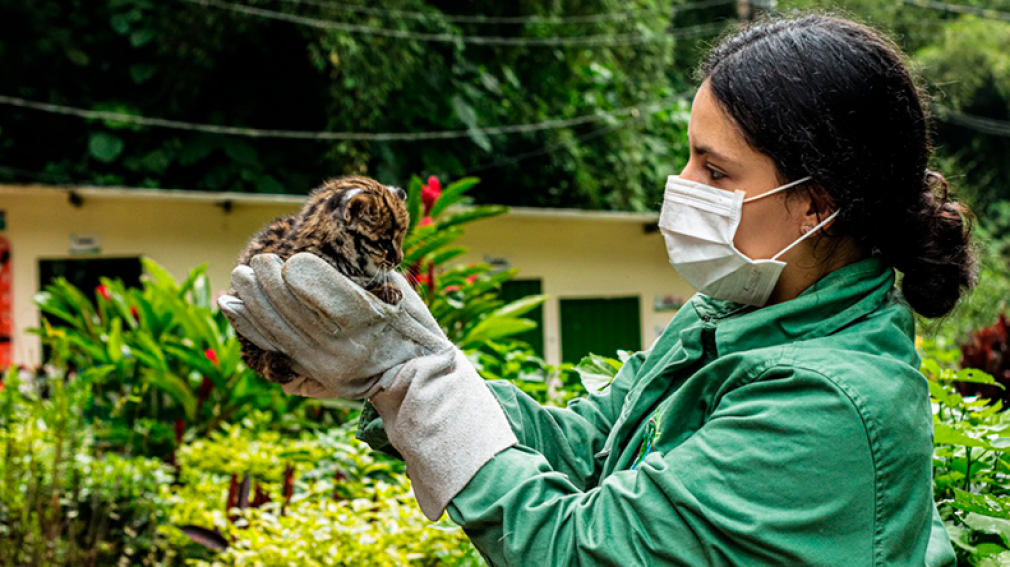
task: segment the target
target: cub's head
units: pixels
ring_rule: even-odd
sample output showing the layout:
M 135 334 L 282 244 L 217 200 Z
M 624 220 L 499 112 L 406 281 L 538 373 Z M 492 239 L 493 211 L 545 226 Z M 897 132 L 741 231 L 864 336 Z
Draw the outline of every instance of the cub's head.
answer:
M 388 272 L 397 268 L 403 259 L 402 245 L 409 223 L 405 202 L 406 193 L 401 189 L 384 185 L 371 178 L 356 176 L 349 176 L 328 180 L 311 194 L 303 210 L 299 233 L 319 241 L 319 250 L 341 257 L 366 275 Z

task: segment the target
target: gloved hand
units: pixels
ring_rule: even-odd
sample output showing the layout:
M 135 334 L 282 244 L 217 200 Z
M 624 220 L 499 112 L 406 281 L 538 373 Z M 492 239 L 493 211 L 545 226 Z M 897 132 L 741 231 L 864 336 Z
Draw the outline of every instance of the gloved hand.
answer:
M 304 377 L 283 386 L 287 393 L 306 396 L 363 399 L 377 389 L 380 376 L 389 368 L 423 355 L 444 351 L 452 346 L 422 301 L 399 273 L 390 276 L 404 296 L 397 305 L 386 304 L 313 254 L 299 253 L 285 262 L 273 254 L 256 255 L 247 266 L 239 266 L 232 272 L 232 284 L 239 298 L 226 295 L 217 300 L 222 311 L 238 332 L 264 350 L 283 352 L 293 360 L 293 369 Z
M 308 378 L 285 385 L 286 392 L 302 395 L 343 397 L 354 399 L 368 397 L 382 418 L 388 439 L 404 458 L 418 503 L 428 519 L 437 520 L 451 500 L 494 455 L 518 442 L 501 408 L 465 355 L 445 337 L 421 300 L 399 274 L 392 276 L 404 298 L 394 307 L 373 296 L 312 254 L 299 254 L 284 262 L 274 255 L 255 256 L 248 267 L 240 266 L 233 271 L 233 287 L 242 299 L 223 295 L 218 304 L 239 333 L 264 349 L 283 352 L 293 359 L 294 369 Z
M 423 513 L 433 521 L 440 517 L 448 504 L 469 482 L 478 471 L 499 452 L 517 443 L 517 439 L 500 405 L 462 351 L 452 346 L 445 351 L 416 358 L 388 371 L 381 380 L 382 387 L 369 398 L 383 420 L 383 424 L 389 441 L 403 457 L 416 499 Z

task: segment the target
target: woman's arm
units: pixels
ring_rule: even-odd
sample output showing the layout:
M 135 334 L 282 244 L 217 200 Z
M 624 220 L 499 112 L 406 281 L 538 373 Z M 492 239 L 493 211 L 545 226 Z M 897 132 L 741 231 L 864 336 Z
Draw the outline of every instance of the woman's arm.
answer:
M 594 457 L 603 447 L 612 425 L 620 413 L 624 400 L 634 381 L 647 353 L 638 353 L 625 363 L 612 383 L 602 392 L 574 400 L 565 408 L 543 406 L 509 382 L 499 380 L 486 383 L 501 406 L 520 444 L 533 451 L 542 455 L 553 471 L 566 475 L 573 484 L 582 491 L 595 486 L 601 463 Z M 357 437 L 375 449 L 399 456 L 386 438 L 378 413 L 367 403 L 359 421 Z
M 704 426 L 678 447 L 648 456 L 636 470 L 615 473 L 590 490 L 584 491 L 538 452 L 523 446 L 510 447 L 488 462 L 452 501 L 449 512 L 494 566 L 549 565 L 556 567 L 590 565 L 873 565 L 879 518 L 875 509 L 875 464 L 862 417 L 846 394 L 821 375 L 779 368 L 726 395 Z M 929 535 L 931 495 L 909 492 L 903 520 L 923 527 L 888 564 L 910 564 L 916 557 L 921 565 Z M 894 491 L 909 486 L 894 479 Z M 910 478 L 922 471 L 904 471 Z

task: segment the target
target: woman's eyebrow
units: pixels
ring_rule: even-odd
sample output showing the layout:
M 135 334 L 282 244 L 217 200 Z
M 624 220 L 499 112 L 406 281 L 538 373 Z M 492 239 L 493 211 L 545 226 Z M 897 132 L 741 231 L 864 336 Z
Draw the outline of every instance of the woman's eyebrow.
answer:
M 708 155 L 715 158 L 720 161 L 725 162 L 729 164 L 736 165 L 737 162 L 731 158 L 712 149 L 706 146 L 696 146 L 694 146 L 694 153 L 700 156 Z

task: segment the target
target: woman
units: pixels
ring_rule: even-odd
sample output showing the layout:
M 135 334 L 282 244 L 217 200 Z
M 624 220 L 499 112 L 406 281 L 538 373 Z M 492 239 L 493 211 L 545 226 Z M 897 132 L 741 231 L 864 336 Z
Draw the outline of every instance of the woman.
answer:
M 703 64 L 689 129 L 691 155 L 685 170 L 668 180 L 660 223 L 672 264 L 700 292 L 679 312 L 650 350 L 630 358 L 609 388 L 562 409 L 542 407 L 508 383 L 484 383 L 399 277 L 406 298 L 396 309 L 377 302 L 313 256 L 299 255 L 285 263 L 265 255 L 233 275 L 237 298 L 224 298 L 221 305 L 238 330 L 264 347 L 289 353 L 309 378 L 285 386 L 290 393 L 367 398 L 375 405 L 362 416 L 359 435 L 376 447 L 395 448 L 405 459 L 421 509 L 432 519 L 447 510 L 493 565 L 953 565 L 954 555 L 931 498 L 931 414 L 926 383 L 918 371 L 912 310 L 926 317 L 944 316 L 975 281 L 964 208 L 949 199 L 943 178 L 925 169 L 930 152 L 927 116 L 918 91 L 895 47 L 870 29 L 842 19 L 810 15 L 760 23 L 722 41 Z M 900 293 L 895 287 L 895 269 L 903 274 Z

